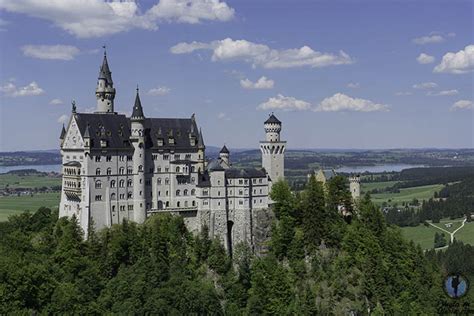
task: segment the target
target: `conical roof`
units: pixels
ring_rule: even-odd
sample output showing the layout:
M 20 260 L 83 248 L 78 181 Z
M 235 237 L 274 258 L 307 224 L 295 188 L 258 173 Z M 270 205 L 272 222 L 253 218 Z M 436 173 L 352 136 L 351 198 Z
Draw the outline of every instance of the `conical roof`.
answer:
M 62 140 L 63 140 L 66 134 L 66 132 L 64 124 L 63 124 L 61 133 L 60 138 Z
M 225 144 L 220 151 L 220 153 L 227 154 L 229 154 L 230 153 Z
M 201 148 L 205 148 L 204 142 L 202 134 L 202 130 L 200 129 L 199 133 L 198 142 L 198 147 Z
M 137 87 L 136 99 L 135 100 L 135 104 L 134 104 L 131 118 L 134 119 L 144 119 L 144 115 L 139 94 L 139 91 Z
M 269 117 L 265 122 L 265 124 L 270 123 L 272 123 L 281 124 L 281 121 L 277 119 L 275 115 L 272 113 Z
M 99 77 L 97 78 L 101 79 L 105 79 L 106 80 L 108 84 L 112 85 L 113 83 L 111 75 L 111 71 L 110 71 L 108 63 L 106 54 L 104 53 L 103 63 L 102 64 L 100 68 Z

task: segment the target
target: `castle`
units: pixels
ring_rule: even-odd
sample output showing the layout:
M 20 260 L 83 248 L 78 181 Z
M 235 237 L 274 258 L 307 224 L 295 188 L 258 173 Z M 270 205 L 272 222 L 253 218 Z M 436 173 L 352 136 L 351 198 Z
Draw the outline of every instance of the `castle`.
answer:
M 208 163 L 206 157 L 204 139 L 194 114 L 189 118 L 147 118 L 140 99 L 138 88 L 130 118 L 114 111 L 115 91 L 106 53 L 100 68 L 96 91 L 97 107 L 95 113 L 78 113 L 74 101 L 69 123 L 62 129 L 60 143 L 63 167 L 62 189 L 59 215 L 70 217 L 75 215 L 86 236 L 90 228 L 98 229 L 120 223 L 125 219 L 142 224 L 151 214 L 167 212 L 181 215 L 190 231 L 197 232 L 207 225 L 210 236 L 220 238 L 230 253 L 234 244 L 246 242 L 253 246 L 254 212 L 268 208 L 270 202 L 269 195 L 272 183 L 284 177 L 284 157 L 286 142 L 280 140 L 281 123 L 273 114 L 263 123 L 267 138 L 260 143 L 262 158 L 262 168 L 234 169 L 231 164 L 229 151 L 224 145 L 218 158 Z

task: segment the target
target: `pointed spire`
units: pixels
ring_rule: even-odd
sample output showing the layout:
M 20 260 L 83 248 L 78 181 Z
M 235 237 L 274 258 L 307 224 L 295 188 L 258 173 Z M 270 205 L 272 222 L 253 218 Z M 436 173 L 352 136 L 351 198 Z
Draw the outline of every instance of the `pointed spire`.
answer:
M 198 148 L 205 148 L 204 142 L 202 134 L 202 130 L 201 128 L 199 132 L 198 143 Z
M 131 118 L 133 119 L 131 120 L 140 120 L 144 119 L 144 115 L 139 94 L 139 89 L 137 84 L 136 95 L 135 104 L 134 104 Z
M 66 134 L 66 132 L 64 124 L 63 124 L 61 133 L 60 138 L 62 140 L 63 140 Z
M 90 138 L 90 133 L 89 124 L 87 124 L 84 134 L 84 138 Z
M 228 154 L 230 153 L 225 144 L 220 151 L 220 154 Z
M 98 79 L 105 79 L 109 85 L 112 85 L 113 83 L 111 75 L 111 72 L 108 64 L 106 52 L 105 47 L 105 45 L 103 46 L 104 50 L 104 56 L 102 65 L 101 65 Z

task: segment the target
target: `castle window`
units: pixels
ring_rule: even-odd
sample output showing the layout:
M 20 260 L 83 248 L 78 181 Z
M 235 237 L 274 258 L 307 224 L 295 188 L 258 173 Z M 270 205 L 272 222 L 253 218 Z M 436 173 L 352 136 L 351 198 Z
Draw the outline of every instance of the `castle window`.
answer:
M 180 168 L 178 165 L 176 168 L 176 173 L 179 173 L 180 172 Z
M 125 194 L 121 193 L 120 195 L 119 193 L 119 198 L 120 200 L 124 200 L 125 198 Z
M 125 171 L 124 167 L 120 167 L 119 170 L 119 174 L 123 175 L 124 173 L 124 169 Z
M 140 190 L 139 195 L 142 196 L 142 191 L 141 192 Z
M 133 169 L 132 168 L 128 168 L 127 170 L 127 174 L 132 174 L 133 173 Z
M 143 166 L 141 165 L 139 165 L 138 170 L 140 172 L 144 171 L 143 170 Z
M 106 156 L 106 162 L 111 162 L 112 158 L 111 156 Z
M 128 199 L 132 199 L 133 194 L 131 193 L 133 192 L 128 192 L 127 197 Z
M 168 200 L 165 204 L 166 207 L 169 207 L 169 202 Z
M 195 166 L 191 166 L 191 172 L 195 172 Z
M 115 212 L 115 208 L 116 208 L 114 204 L 112 207 L 112 212 Z M 114 213 L 114 215 L 115 215 L 115 214 Z
M 262 194 L 262 189 L 260 189 L 260 194 Z
M 177 206 L 179 209 L 180 205 L 180 201 L 177 202 Z
M 116 199 L 116 195 L 117 194 L 113 193 L 111 195 L 111 200 L 115 200 Z
M 220 191 L 217 192 L 218 194 L 219 197 L 221 192 Z
M 169 184 L 169 178 L 165 178 L 165 184 Z
M 243 184 L 243 180 L 241 179 L 239 179 L 239 184 L 242 185 Z
M 255 184 L 256 184 L 256 179 L 252 179 L 252 183 Z
M 111 173 L 111 168 L 107 168 L 106 173 L 107 175 L 111 175 L 112 171 Z
M 195 189 L 192 189 L 191 192 L 191 196 L 194 196 L 195 194 Z
M 163 155 L 163 160 L 169 160 L 169 156 L 170 155 L 167 154 Z
M 128 179 L 127 182 L 127 187 L 131 187 L 133 184 L 132 179 Z
M 100 195 L 96 195 L 95 197 L 95 201 L 102 201 L 102 196 Z
M 192 201 L 192 205 L 194 208 L 195 205 L 195 201 Z
M 119 155 L 119 161 L 123 162 L 125 160 L 125 156 L 121 155 L 120 157 Z
M 183 191 L 183 195 L 186 196 L 188 195 L 188 190 L 186 189 Z
M 161 173 L 161 169 L 162 171 L 161 167 L 158 167 L 157 170 L 158 173 Z
M 239 195 L 243 195 L 243 190 L 239 190 Z
M 195 181 L 195 177 L 192 177 L 191 180 L 192 183 L 196 182 Z
M 176 190 L 176 196 L 180 196 L 180 190 Z
M 130 156 L 127 156 L 127 161 L 132 161 L 132 156 L 128 155 Z
M 167 197 L 169 195 L 169 191 L 166 191 L 165 194 Z
M 168 173 L 169 171 L 169 167 L 165 167 L 165 172 Z
M 184 204 L 185 207 L 188 207 L 188 201 L 185 201 Z
M 158 191 L 158 196 L 161 196 L 161 191 Z
M 175 160 L 180 160 L 180 155 L 179 154 L 175 154 L 174 157 Z
M 133 211 L 133 205 L 128 205 L 128 209 L 129 211 Z
M 244 205 L 243 200 L 239 200 L 239 205 L 243 205 L 243 203 Z
M 190 160 L 191 158 L 191 154 L 186 154 L 185 157 L 186 160 Z
M 152 157 L 153 160 L 157 160 L 158 156 L 159 155 L 153 154 Z
M 161 185 L 162 181 L 161 177 L 160 179 L 159 177 L 157 180 L 158 185 Z
M 100 168 L 97 168 L 96 171 L 96 175 L 101 175 L 101 171 Z
M 110 183 L 110 187 L 113 188 L 117 187 L 116 186 L 116 181 L 114 180 L 113 179 Z
M 101 156 L 95 156 L 95 160 L 96 162 L 100 162 L 101 160 Z
M 120 180 L 119 183 L 119 187 L 123 188 L 125 183 L 125 181 L 124 180 Z

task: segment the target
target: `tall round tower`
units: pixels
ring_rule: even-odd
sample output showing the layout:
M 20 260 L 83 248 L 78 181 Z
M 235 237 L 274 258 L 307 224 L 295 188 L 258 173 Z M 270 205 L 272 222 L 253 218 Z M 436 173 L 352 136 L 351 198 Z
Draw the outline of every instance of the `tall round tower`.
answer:
M 349 177 L 349 186 L 351 194 L 353 199 L 356 200 L 360 198 L 360 175 L 356 175 Z
M 272 113 L 268 119 L 264 123 L 264 127 L 266 135 L 266 140 L 260 142 L 260 147 L 262 155 L 262 166 L 266 171 L 273 183 L 284 178 L 284 155 L 286 147 L 286 141 L 280 141 L 280 134 L 282 126 L 282 122 L 278 120 L 273 113 Z
M 145 181 L 145 169 L 146 171 L 145 162 L 145 126 L 144 128 L 145 119 L 139 95 L 138 87 L 132 114 L 130 121 L 131 121 L 131 133 L 130 140 L 134 148 L 133 159 L 133 216 L 134 221 L 138 223 L 143 223 L 146 219 Z
M 97 85 L 96 91 L 97 105 L 96 113 L 114 113 L 114 100 L 116 92 L 112 82 L 111 72 L 109 68 L 106 53 L 104 50 L 104 57 L 102 66 L 100 68 Z

